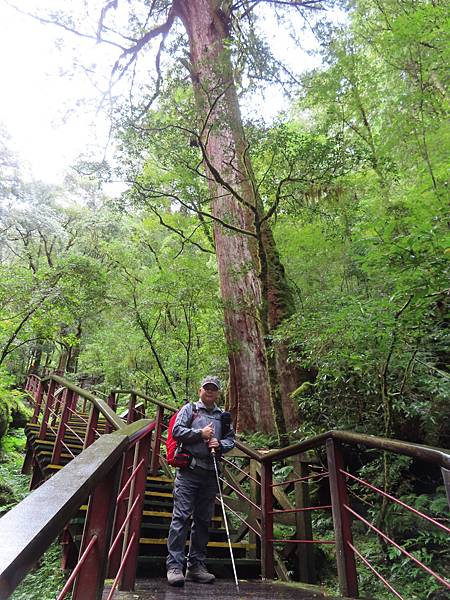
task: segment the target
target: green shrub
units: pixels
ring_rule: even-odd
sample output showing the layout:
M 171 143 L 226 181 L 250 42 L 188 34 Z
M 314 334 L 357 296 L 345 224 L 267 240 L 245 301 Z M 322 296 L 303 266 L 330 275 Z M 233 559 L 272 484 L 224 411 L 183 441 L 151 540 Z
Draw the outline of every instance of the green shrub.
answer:
M 25 394 L 14 388 L 14 378 L 4 370 L 0 369 L 0 439 L 6 434 L 10 426 L 14 428 L 23 427 L 31 416 L 31 410 L 24 404 Z
M 35 569 L 32 570 L 17 588 L 11 597 L 11 600 L 29 600 L 33 599 L 46 600 L 54 600 L 63 587 L 65 582 L 65 575 L 60 566 L 61 548 L 58 544 L 53 544 L 41 559 Z M 66 597 L 70 600 L 71 594 Z
M 21 474 L 21 468 L 23 463 L 24 457 L 26 439 L 23 430 L 18 430 L 10 429 L 6 435 L 0 440 L 0 516 L 24 498 L 28 494 L 29 480 L 29 476 Z

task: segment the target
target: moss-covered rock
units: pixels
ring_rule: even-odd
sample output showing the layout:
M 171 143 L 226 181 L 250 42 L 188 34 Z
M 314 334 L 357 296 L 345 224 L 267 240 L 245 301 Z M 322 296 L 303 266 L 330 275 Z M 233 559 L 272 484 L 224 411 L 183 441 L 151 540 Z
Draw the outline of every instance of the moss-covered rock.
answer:
M 3 481 L 0 481 L 0 507 L 14 503 L 16 500 L 13 489 L 9 485 Z
M 32 411 L 29 407 L 25 405 L 22 399 L 16 398 L 11 402 L 10 409 L 10 427 L 16 429 L 25 427 L 26 423 L 30 420 L 32 415 Z
M 0 440 L 7 432 L 9 427 L 16 428 L 24 427 L 31 415 L 31 411 L 24 402 L 25 394 L 14 387 L 14 381 L 11 375 L 0 369 Z
M 8 429 L 10 418 L 10 412 L 9 405 L 4 398 L 3 399 L 0 394 L 0 440 L 4 436 Z

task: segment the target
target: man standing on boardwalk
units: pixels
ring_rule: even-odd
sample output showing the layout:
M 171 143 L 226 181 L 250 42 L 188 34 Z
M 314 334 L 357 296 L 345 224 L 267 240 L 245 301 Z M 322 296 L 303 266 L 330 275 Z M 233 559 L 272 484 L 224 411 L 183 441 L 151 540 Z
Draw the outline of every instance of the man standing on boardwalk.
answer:
M 179 412 L 172 431 L 173 437 L 182 448 L 183 452 L 188 452 L 192 457 L 190 466 L 177 469 L 173 493 L 174 499 L 172 519 L 168 537 L 167 578 L 169 585 L 181 587 L 186 580 L 201 583 L 213 583 L 216 577 L 207 571 L 205 564 L 209 525 L 213 514 L 215 496 L 218 491 L 212 452 L 218 457 L 234 448 L 235 442 L 235 434 L 229 420 L 223 418 L 230 413 L 224 413 L 217 405 L 221 385 L 218 376 L 207 376 L 202 380 L 198 402 L 185 405 Z M 189 553 L 187 559 L 186 577 L 182 574 L 185 560 L 185 549 L 189 520 L 192 516 L 192 522 Z

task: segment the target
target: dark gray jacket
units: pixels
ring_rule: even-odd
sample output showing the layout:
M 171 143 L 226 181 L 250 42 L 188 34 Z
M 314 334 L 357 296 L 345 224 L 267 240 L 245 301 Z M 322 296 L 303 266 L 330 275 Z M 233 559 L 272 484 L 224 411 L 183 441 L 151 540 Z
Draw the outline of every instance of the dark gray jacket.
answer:
M 233 449 L 235 445 L 235 433 L 233 427 L 230 427 L 230 431 L 223 436 L 222 433 L 222 425 L 220 417 L 223 411 L 215 404 L 211 410 L 208 410 L 202 401 L 200 399 L 194 404 L 197 409 L 195 412 L 191 403 L 185 405 L 179 412 L 175 421 L 172 433 L 174 439 L 193 455 L 195 459 L 193 466 L 198 466 L 205 469 L 214 470 L 214 465 L 210 450 L 206 441 L 202 440 L 201 430 L 210 423 L 213 422 L 214 432 L 214 437 L 218 439 L 221 453 L 225 453 Z

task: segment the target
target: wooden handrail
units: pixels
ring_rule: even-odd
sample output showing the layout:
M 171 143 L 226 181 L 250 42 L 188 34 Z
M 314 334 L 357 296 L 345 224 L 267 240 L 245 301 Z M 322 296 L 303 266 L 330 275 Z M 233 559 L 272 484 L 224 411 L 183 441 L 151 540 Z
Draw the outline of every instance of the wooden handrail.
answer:
M 353 445 L 358 444 L 371 448 L 389 451 L 393 453 L 400 454 L 423 460 L 440 466 L 447 469 L 450 469 L 450 452 L 442 449 L 438 449 L 427 446 L 373 436 L 337 430 L 330 430 L 328 432 L 315 436 L 304 441 L 298 442 L 282 449 L 273 450 L 261 456 L 261 460 L 263 463 L 290 457 L 294 455 L 323 445 L 327 439 L 333 439 L 340 442 L 349 443 Z
M 244 453 L 251 458 L 259 462 L 262 462 L 262 459 L 264 455 L 253 449 L 249 446 L 238 440 L 235 440 L 235 446 Z
M 125 425 L 119 430 L 112 432 L 113 435 L 126 435 L 130 443 L 133 443 L 143 437 L 148 433 L 154 429 L 155 425 L 155 421 L 148 419 L 141 419 L 141 420 Z
M 270 451 L 264 454 L 255 450 L 243 442 L 236 440 L 236 447 L 251 458 L 262 463 L 283 459 L 324 445 L 327 439 L 331 438 L 335 440 L 354 445 L 361 444 L 367 447 L 383 450 L 416 458 L 435 464 L 446 469 L 450 469 L 450 450 L 440 449 L 428 446 L 374 436 L 354 433 L 340 430 L 331 430 L 293 444 L 284 448 Z M 114 389 L 112 393 L 133 394 L 144 399 L 149 402 L 172 412 L 177 412 L 178 408 L 160 401 L 153 399 L 146 395 L 135 390 L 124 390 Z
M 76 393 L 79 396 L 86 399 L 93 404 L 111 425 L 117 429 L 121 429 L 126 425 L 104 400 L 95 397 L 94 395 L 80 387 L 57 375 L 52 374 L 40 380 L 43 382 L 52 380 Z
M 331 492 L 339 580 L 342 594 L 353 597 L 358 597 L 357 573 L 352 543 L 351 521 L 348 514 L 348 495 L 343 464 L 342 444 L 365 447 L 407 456 L 440 466 L 446 487 L 450 490 L 450 451 L 442 449 L 369 435 L 337 430 L 331 430 L 281 449 L 258 451 L 243 443 L 236 440 L 237 455 L 250 457 L 250 468 L 261 473 L 261 540 L 263 577 L 272 578 L 274 570 L 274 541 L 273 523 L 276 512 L 284 513 L 287 509 L 274 511 L 273 495 L 278 500 L 277 493 L 272 484 L 274 462 L 299 455 L 319 447 L 326 448 Z M 37 527 L 32 527 L 33 536 L 28 530 L 23 537 L 20 532 L 4 528 L 5 518 L 0 521 L 0 539 L 14 539 L 13 556 L 0 549 L 0 600 L 7 597 L 16 584 L 31 567 L 32 563 L 39 558 L 65 523 L 77 511 L 75 497 L 79 502 L 81 492 L 76 488 L 80 481 L 87 485 L 86 473 L 90 472 L 92 465 L 85 465 L 87 472 L 82 471 L 81 478 L 74 469 L 73 481 L 62 479 L 63 494 L 52 492 L 54 498 L 45 509 Z M 157 468 L 159 460 L 159 446 L 161 439 L 161 426 L 165 411 L 173 413 L 179 409 L 134 390 L 113 390 L 114 394 L 131 394 L 129 409 L 135 419 L 136 397 L 142 398 L 157 407 L 156 420 L 143 419 L 126 425 L 103 400 L 56 375 L 50 375 L 47 379 L 61 385 L 91 402 L 117 430 L 111 435 L 102 437 L 34 493 L 40 493 L 51 482 L 69 472 L 74 465 L 82 465 L 82 457 L 93 462 L 93 455 L 98 460 L 103 473 L 107 472 L 102 466 L 102 454 L 97 453 L 96 448 L 102 449 L 101 440 L 110 440 L 112 451 L 116 448 L 116 440 L 127 440 L 129 444 L 142 440 L 142 456 L 134 457 L 125 453 L 127 468 L 122 471 L 127 477 L 130 470 L 142 479 L 141 484 L 143 497 L 146 471 L 135 469 L 141 458 L 149 455 L 150 440 L 153 436 L 152 471 Z M 301 533 L 297 542 L 314 541 L 311 533 Z M 41 508 L 39 502 L 34 504 L 28 515 L 40 514 Z M 125 589 L 132 589 L 134 575 L 127 580 Z M 19 511 L 20 521 L 34 521 Z M 94 484 L 83 492 L 85 498 L 94 488 Z M 126 518 L 125 511 L 118 521 L 119 528 Z M 227 485 L 240 496 L 237 485 Z M 129 571 L 135 574 L 136 557 Z M 100 477 L 95 470 L 90 475 L 95 475 L 98 486 Z M 295 511 L 306 510 L 297 504 Z M 305 456 L 297 459 L 301 462 L 309 458 Z M 7 564 L 1 565 L 5 554 Z M 22 504 L 6 515 L 13 514 Z M 303 498 L 296 498 L 296 502 L 304 502 Z M 44 493 L 40 503 L 46 502 Z M 254 508 L 259 508 L 255 503 L 249 502 Z M 298 480 L 309 480 L 307 475 Z M 131 535 L 138 535 L 138 528 Z M 102 480 L 101 487 L 108 478 Z M 307 504 L 308 511 L 313 509 Z M 328 540 L 319 543 L 332 542 Z
M 151 403 L 161 407 L 173 413 L 179 410 L 182 407 L 177 407 L 152 398 L 147 395 L 132 389 L 130 390 L 117 389 L 113 389 L 111 393 L 118 394 L 133 394 L 137 396 L 146 400 Z
M 76 513 L 81 505 L 96 486 L 110 471 L 120 458 L 129 441 L 127 435 L 119 434 L 102 436 L 94 443 L 2 517 L 0 521 L 0 539 L 8 542 L 0 544 L 0 600 L 6 599 L 55 539 L 67 523 Z

